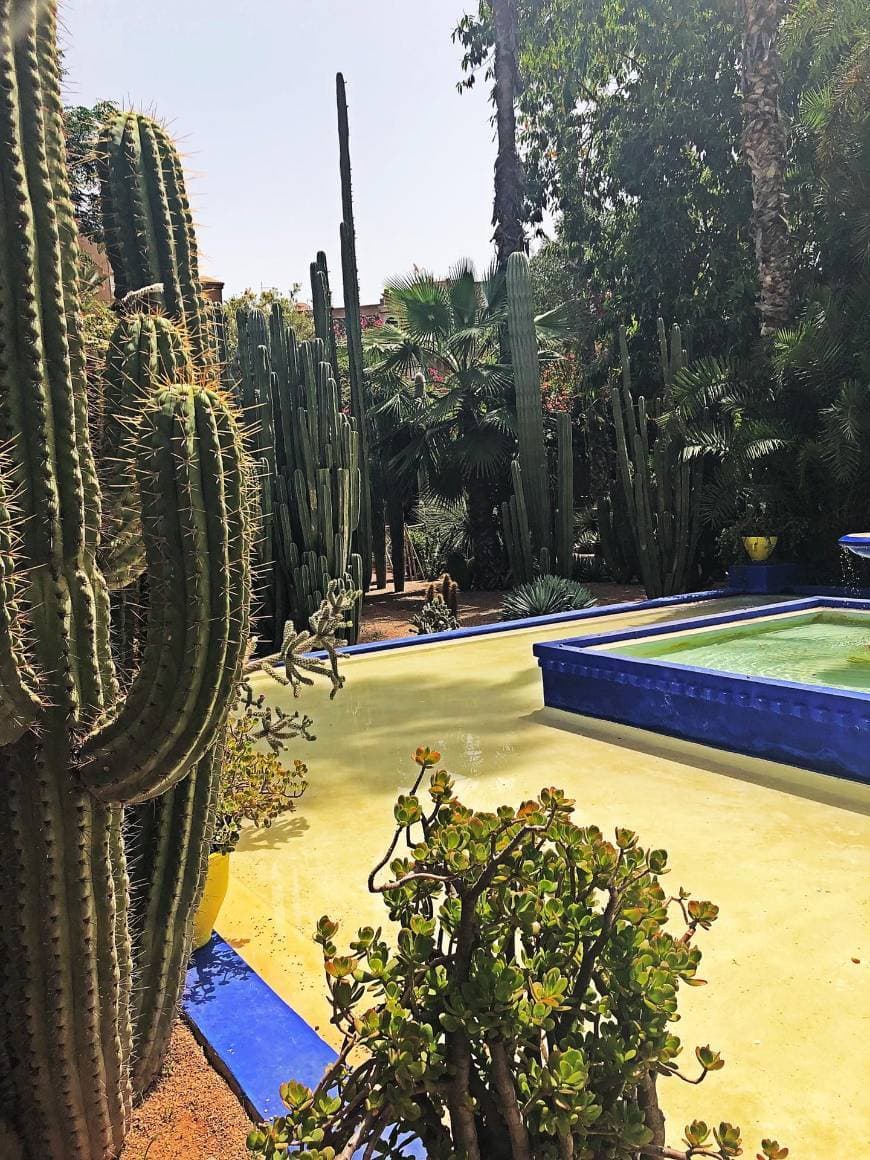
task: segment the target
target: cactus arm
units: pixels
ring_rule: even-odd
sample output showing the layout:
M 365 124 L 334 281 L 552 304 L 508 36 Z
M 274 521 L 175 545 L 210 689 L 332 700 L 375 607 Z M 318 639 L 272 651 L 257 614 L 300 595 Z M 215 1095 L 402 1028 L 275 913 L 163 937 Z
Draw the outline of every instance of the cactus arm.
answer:
M 145 552 L 142 537 L 135 463 L 142 410 L 155 399 L 161 386 L 192 381 L 194 369 L 183 335 L 169 320 L 160 316 L 134 315 L 121 319 L 110 340 L 102 382 L 104 419 L 101 442 L 100 479 L 106 517 L 107 532 L 100 556 L 101 569 L 110 590 L 117 590 L 132 582 L 144 568 Z
M 194 362 L 199 369 L 210 370 L 217 360 L 199 280 L 197 250 L 180 160 L 172 142 L 159 124 L 142 114 L 130 112 L 112 116 L 101 133 L 98 157 L 107 252 L 112 266 L 117 296 L 122 299 L 126 294 L 160 283 L 167 313 L 183 326 L 190 342 Z
M 154 256 L 156 263 L 149 272 L 149 278 L 158 273 L 156 280 L 162 284 L 165 309 L 170 317 L 183 316 L 182 294 L 179 269 L 180 264 L 176 256 L 176 239 L 169 207 L 162 155 L 154 123 L 144 118 L 129 115 L 127 119 L 128 130 L 138 145 L 133 155 L 139 163 L 130 175 L 134 190 L 142 190 L 143 255 Z
M 165 390 L 161 406 L 145 417 L 153 442 L 140 461 L 140 486 L 149 580 L 153 582 L 145 659 L 119 714 L 93 733 L 83 747 L 82 780 L 100 798 L 118 801 L 143 801 L 172 787 L 205 752 L 225 717 L 243 658 L 247 628 L 246 554 L 248 550 L 247 481 L 237 433 L 227 410 L 215 396 L 193 389 Z

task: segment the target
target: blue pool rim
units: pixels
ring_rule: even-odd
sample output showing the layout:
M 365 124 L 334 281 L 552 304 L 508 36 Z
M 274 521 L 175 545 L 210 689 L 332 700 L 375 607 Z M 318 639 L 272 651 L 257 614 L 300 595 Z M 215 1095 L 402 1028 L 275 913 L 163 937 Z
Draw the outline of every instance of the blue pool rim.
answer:
M 317 1082 L 326 1066 L 335 1059 L 335 1053 L 317 1032 L 216 932 L 208 944 L 192 954 L 182 998 L 182 1011 L 211 1064 L 221 1074 L 255 1123 L 282 1113 L 279 1086 L 293 1077 L 311 1086 Z M 361 655 L 495 634 L 501 632 L 577 622 L 662 607 L 686 605 L 742 595 L 734 590 L 725 588 L 645 600 L 597 606 L 588 609 L 412 637 L 347 646 L 341 650 L 342 655 Z
M 601 635 L 534 644 L 533 650 L 542 671 L 545 705 L 555 708 L 856 781 L 870 782 L 870 694 L 861 691 L 734 674 L 652 658 L 642 658 L 598 651 L 600 646 L 743 622 L 785 613 L 829 609 L 870 611 L 870 601 L 850 598 L 808 597 L 747 609 L 689 618 L 667 624 L 623 629 Z M 764 715 L 763 728 L 759 727 L 759 713 Z

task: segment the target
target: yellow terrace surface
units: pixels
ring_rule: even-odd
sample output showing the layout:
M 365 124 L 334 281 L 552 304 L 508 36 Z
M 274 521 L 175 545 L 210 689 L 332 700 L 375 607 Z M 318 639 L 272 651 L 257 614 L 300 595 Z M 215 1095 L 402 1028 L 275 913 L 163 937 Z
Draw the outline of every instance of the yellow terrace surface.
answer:
M 669 850 L 672 893 L 681 886 L 720 905 L 720 918 L 701 939 L 707 987 L 681 991 L 682 1022 L 675 1028 L 686 1046 L 686 1070 L 694 1074 L 694 1045 L 709 1043 L 722 1052 L 727 1066 L 696 1088 L 671 1079 L 660 1086 L 673 1140 L 690 1118 L 739 1123 L 751 1156 L 762 1134 L 789 1144 L 794 1160 L 857 1159 L 870 1135 L 870 1053 L 870 912 L 870 790 L 866 786 L 542 708 L 540 673 L 530 651 L 534 642 L 687 616 L 685 608 L 648 610 L 544 629 L 524 630 L 353 657 L 343 662 L 348 684 L 332 703 L 323 691 L 307 691 L 297 705 L 314 718 L 317 743 L 292 750 L 309 761 L 311 783 L 298 811 L 268 830 L 247 832 L 233 860 L 230 891 L 217 929 L 285 1000 L 332 1042 L 319 953 L 310 937 L 317 918 L 324 913 L 343 921 L 339 943 L 361 924 L 381 924 L 383 907 L 365 891 L 366 874 L 383 852 L 391 830 L 393 800 L 413 781 L 412 752 L 419 743 L 437 748 L 456 777 L 459 797 L 480 808 L 518 802 L 546 785 L 560 786 L 577 801 L 576 820 L 612 830 L 618 823 L 636 830 L 644 844 Z M 704 605 L 704 611 L 721 611 L 753 602 L 734 598 Z M 264 681 L 262 689 L 290 709 L 288 692 Z

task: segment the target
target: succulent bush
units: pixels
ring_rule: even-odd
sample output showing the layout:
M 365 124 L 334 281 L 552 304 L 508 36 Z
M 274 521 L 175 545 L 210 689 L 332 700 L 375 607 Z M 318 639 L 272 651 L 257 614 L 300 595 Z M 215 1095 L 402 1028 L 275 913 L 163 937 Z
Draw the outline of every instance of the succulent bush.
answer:
M 275 753 L 258 751 L 252 738 L 257 724 L 251 716 L 243 716 L 229 724 L 224 748 L 214 833 L 211 840 L 211 852 L 227 854 L 235 850 L 241 837 L 242 824 L 247 821 L 257 828 L 269 828 L 278 817 L 295 809 L 296 800 L 301 797 L 307 787 L 307 765 L 296 758 L 289 769 Z
M 555 575 L 541 575 L 510 590 L 503 597 L 501 615 L 501 620 L 513 620 L 553 614 L 592 607 L 597 601 L 588 588 L 579 582 Z
M 459 621 L 455 612 L 446 603 L 440 592 L 434 594 L 433 598 L 426 601 L 421 610 L 412 617 L 410 623 L 410 629 L 412 633 L 424 635 L 455 630 L 459 627 Z
M 369 889 L 383 897 L 392 929 L 361 928 L 345 952 L 335 942 L 338 924 L 323 916 L 315 937 L 322 948 L 333 1023 L 343 1037 L 338 1057 L 314 1090 L 292 1080 L 281 1088 L 287 1114 L 251 1132 L 247 1144 L 252 1155 L 341 1160 L 357 1153 L 399 1158 L 418 1140 L 431 1160 L 560 1160 L 640 1160 L 646 1158 L 736 1157 L 743 1153 L 739 1129 L 725 1122 L 712 1129 L 700 1120 L 686 1126 L 681 1147 L 668 1147 L 657 1092 L 658 1079 L 675 1076 L 683 1046 L 673 1031 L 680 986 L 701 986 L 696 932 L 710 929 L 719 909 L 680 890 L 669 897 L 659 881 L 668 868 L 666 851 L 643 849 L 635 833 L 620 828 L 609 841 L 598 828 L 573 823 L 573 802 L 557 789 L 543 789 L 537 798 L 490 812 L 474 811 L 456 799 L 452 776 L 437 767 L 441 755 L 421 747 L 414 756 L 420 770 L 409 794 L 400 796 L 394 808 L 395 831 L 386 853 L 368 878 Z M 694 1051 L 695 1084 L 724 1066 L 719 1052 L 703 1045 Z M 783 1160 L 789 1150 L 768 1139 L 762 1143 L 761 1160 Z

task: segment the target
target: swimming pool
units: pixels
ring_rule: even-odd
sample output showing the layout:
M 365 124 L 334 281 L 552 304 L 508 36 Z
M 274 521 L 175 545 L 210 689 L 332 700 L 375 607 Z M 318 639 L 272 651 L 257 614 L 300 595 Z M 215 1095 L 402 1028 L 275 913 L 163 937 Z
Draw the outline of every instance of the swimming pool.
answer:
M 286 691 L 261 678 L 259 688 L 284 708 L 301 707 L 314 718 L 318 743 L 294 753 L 309 762 L 311 785 L 296 811 L 268 830 L 247 831 L 234 857 L 230 891 L 217 928 L 250 969 L 334 1046 L 318 948 L 310 936 L 324 912 L 342 921 L 344 937 L 361 924 L 384 922 L 383 906 L 366 892 L 365 877 L 385 848 L 396 794 L 406 791 L 412 776 L 411 754 L 418 743 L 440 748 L 464 799 L 484 809 L 521 800 L 545 784 L 561 786 L 577 801 L 577 821 L 634 828 L 644 843 L 669 849 L 674 891 L 681 885 L 721 905 L 721 917 L 703 942 L 706 988 L 684 992 L 679 1033 L 687 1045 L 711 1042 L 728 1062 L 699 1089 L 673 1081 L 661 1085 L 665 1111 L 675 1128 L 695 1117 L 739 1122 L 748 1141 L 769 1134 L 789 1143 L 796 1157 L 848 1155 L 864 1113 L 867 1085 L 864 1045 L 870 1033 L 868 1012 L 853 1000 L 866 987 L 870 937 L 865 885 L 870 875 L 870 789 L 862 785 L 544 707 L 532 646 L 576 635 L 612 634 L 625 628 L 671 628 L 678 618 L 765 608 L 751 600 L 730 597 L 693 606 L 649 608 L 586 619 L 356 654 L 343 661 L 348 685 L 331 703 L 325 690 L 308 692 L 295 704 Z M 252 1022 L 251 1009 L 236 1001 L 242 1035 Z M 260 1049 L 260 1062 L 278 1049 L 271 1031 Z M 283 1067 L 275 1082 L 291 1077 L 292 1067 Z
M 870 602 L 813 597 L 755 609 L 728 611 L 680 620 L 669 626 L 629 627 L 613 632 L 536 644 L 534 651 L 542 668 L 545 704 L 560 708 L 858 780 L 870 780 Z

